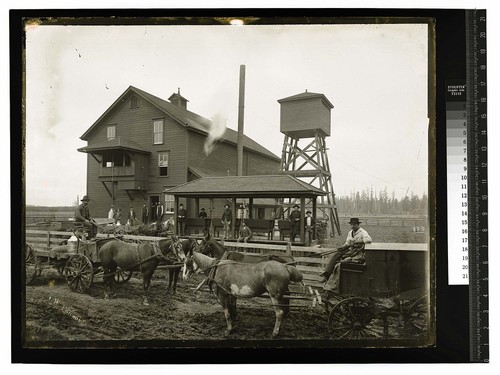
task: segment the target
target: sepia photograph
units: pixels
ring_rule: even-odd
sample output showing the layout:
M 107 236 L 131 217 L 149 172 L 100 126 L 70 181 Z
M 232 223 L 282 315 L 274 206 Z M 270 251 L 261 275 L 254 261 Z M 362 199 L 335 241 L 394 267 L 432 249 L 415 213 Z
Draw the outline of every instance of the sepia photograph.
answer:
M 431 18 L 342 18 L 189 17 L 125 18 L 49 17 L 24 19 L 23 59 L 24 135 L 24 260 L 23 269 L 22 344 L 24 348 L 183 348 L 187 347 L 278 348 L 423 348 L 435 345 L 434 237 L 435 227 L 435 29 Z

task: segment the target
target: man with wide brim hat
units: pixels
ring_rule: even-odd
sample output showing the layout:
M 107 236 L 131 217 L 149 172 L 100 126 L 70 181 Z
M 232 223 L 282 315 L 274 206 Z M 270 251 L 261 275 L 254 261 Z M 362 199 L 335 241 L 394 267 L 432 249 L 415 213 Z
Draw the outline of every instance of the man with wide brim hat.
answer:
M 311 243 L 314 236 L 315 224 L 315 219 L 312 215 L 312 212 L 309 210 L 307 210 L 305 220 L 304 219 L 305 230 L 304 235 L 305 233 L 305 240 L 306 246 L 311 246 Z
M 226 239 L 230 238 L 231 234 L 231 230 L 232 216 L 232 211 L 229 204 L 225 204 L 223 213 L 221 221 L 222 221 L 224 235 L 223 233 L 223 238 Z
M 246 221 L 244 220 L 242 220 L 242 227 L 239 232 L 239 236 L 237 240 L 237 242 L 241 242 L 242 240 L 245 242 L 252 239 L 253 234 L 251 230 L 247 225 Z
M 347 262 L 364 263 L 364 248 L 366 243 L 371 243 L 372 239 L 366 230 L 365 230 L 359 226 L 361 222 L 359 218 L 353 217 L 347 222 L 351 225 L 351 229 L 348 233 L 346 241 L 332 256 L 324 272 L 320 274 L 326 282 L 324 289 L 333 292 L 338 292 L 338 264 L 341 262 Z M 336 277 L 330 283 L 330 279 L 334 276 Z
M 288 219 L 290 223 L 291 230 L 290 231 L 290 241 L 293 243 L 297 234 L 300 233 L 300 218 L 301 214 L 299 210 L 300 208 L 296 203 L 293 207 L 293 209 L 289 215 Z
M 75 213 L 75 221 L 82 224 L 85 227 L 89 234 L 90 239 L 94 238 L 97 231 L 97 226 L 95 222 L 91 217 L 89 208 L 88 207 L 88 203 L 91 199 L 86 194 L 81 200 L 82 203 L 76 208 Z

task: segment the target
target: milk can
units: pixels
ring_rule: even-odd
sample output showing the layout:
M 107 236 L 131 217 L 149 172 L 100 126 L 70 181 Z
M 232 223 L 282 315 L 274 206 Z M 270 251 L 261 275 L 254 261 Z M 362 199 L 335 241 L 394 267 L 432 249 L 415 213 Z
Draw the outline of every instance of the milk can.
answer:
M 76 253 L 77 251 L 78 238 L 74 235 L 72 235 L 68 241 L 68 253 Z

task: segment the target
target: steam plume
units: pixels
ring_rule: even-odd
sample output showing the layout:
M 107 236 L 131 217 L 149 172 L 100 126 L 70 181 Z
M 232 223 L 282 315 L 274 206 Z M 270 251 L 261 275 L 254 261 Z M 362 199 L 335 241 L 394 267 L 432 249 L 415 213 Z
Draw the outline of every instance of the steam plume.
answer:
M 212 117 L 212 121 L 207 138 L 204 145 L 204 150 L 207 157 L 211 152 L 212 152 L 216 142 L 225 134 L 226 128 L 227 119 L 219 112 Z

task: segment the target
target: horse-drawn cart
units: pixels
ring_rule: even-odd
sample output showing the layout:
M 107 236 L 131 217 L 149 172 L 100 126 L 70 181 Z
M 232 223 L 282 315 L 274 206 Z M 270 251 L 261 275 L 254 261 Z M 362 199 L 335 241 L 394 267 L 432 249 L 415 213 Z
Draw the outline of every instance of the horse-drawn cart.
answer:
M 339 268 L 339 294 L 334 295 L 330 294 L 328 299 L 322 298 L 320 293 L 316 293 L 318 302 L 326 307 L 328 314 L 328 330 L 332 337 L 338 339 L 366 339 L 391 336 L 414 337 L 428 332 L 430 315 L 429 274 L 427 244 L 368 244 L 365 250 L 365 264 L 349 263 L 340 263 Z
M 340 263 L 339 268 L 339 293 L 329 295 L 320 287 L 308 285 L 289 284 L 289 291 L 282 296 L 281 306 L 288 308 L 324 308 L 328 314 L 327 327 L 332 339 L 371 339 L 395 337 L 400 338 L 418 338 L 429 333 L 430 324 L 429 267 L 427 244 L 392 243 L 366 244 L 364 264 L 354 263 Z M 231 259 L 249 264 L 264 260 L 277 260 L 287 264 L 295 264 L 289 252 L 278 251 L 271 253 L 268 245 L 264 246 L 265 254 L 243 253 L 239 252 L 225 253 L 226 249 L 214 239 L 202 241 L 200 251 L 219 259 Z M 254 251 L 258 248 L 258 243 L 241 245 L 243 250 L 250 245 Z M 333 250 L 326 250 L 313 254 L 317 256 L 324 256 Z M 308 270 L 313 267 L 301 265 L 296 268 Z M 295 257 L 303 263 L 305 257 Z M 213 280 L 213 275 L 204 280 Z M 200 290 L 202 283 L 194 290 Z M 267 292 L 263 297 L 269 297 Z M 276 307 L 276 302 L 271 303 Z
M 55 268 L 66 280 L 70 289 L 76 292 L 83 293 L 87 291 L 91 286 L 95 277 L 103 274 L 98 255 L 99 248 L 105 243 L 116 239 L 113 237 L 94 240 L 83 240 L 76 236 L 76 243 L 74 248 L 72 244 L 56 246 L 50 249 L 44 249 L 36 248 L 32 245 L 28 243 L 25 244 L 25 279 L 26 285 L 30 284 L 38 275 L 39 277 L 44 269 Z M 129 281 L 134 271 L 118 269 L 114 276 L 115 283 L 121 284 Z

